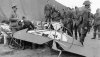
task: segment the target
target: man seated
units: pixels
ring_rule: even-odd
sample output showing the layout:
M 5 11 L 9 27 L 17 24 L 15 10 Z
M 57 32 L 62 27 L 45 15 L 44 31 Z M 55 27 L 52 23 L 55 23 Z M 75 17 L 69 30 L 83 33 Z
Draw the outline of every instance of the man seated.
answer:
M 22 21 L 21 19 L 22 25 L 22 29 L 28 28 L 28 30 L 34 30 L 35 28 L 36 27 L 32 24 L 33 23 L 25 18 L 27 17 L 22 17 Z
M 3 20 L 2 22 L 1 20 L 0 28 L 4 29 L 6 32 L 11 31 L 10 29 L 9 22 L 8 20 Z
M 4 45 L 8 44 L 7 43 L 8 34 L 9 35 L 12 33 L 10 29 L 9 22 L 8 20 L 3 20 L 0 25 L 0 37 L 2 37 L 4 41 Z

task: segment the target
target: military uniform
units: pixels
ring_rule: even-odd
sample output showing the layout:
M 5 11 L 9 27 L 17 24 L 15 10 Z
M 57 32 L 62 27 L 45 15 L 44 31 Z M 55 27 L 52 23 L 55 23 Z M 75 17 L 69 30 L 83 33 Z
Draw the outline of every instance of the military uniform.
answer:
M 90 1 L 86 1 L 82 4 L 85 5 L 83 7 L 79 8 L 79 13 L 80 11 L 81 18 L 80 18 L 82 22 L 81 21 L 79 28 L 78 26 L 79 31 L 80 39 L 81 44 L 83 45 L 84 40 L 88 31 L 88 28 L 90 24 L 89 24 L 90 12 L 91 14 L 90 3 L 91 5 Z
M 13 12 L 13 10 L 10 18 L 17 18 L 18 17 L 16 13 L 17 12 Z
M 46 17 L 46 22 L 49 21 L 50 22 L 52 10 L 52 6 L 48 4 L 46 5 L 45 5 L 44 9 L 45 19 Z
M 88 26 L 86 26 L 88 22 L 87 22 L 89 18 L 89 16 L 88 16 L 91 10 L 89 9 L 91 8 L 87 8 L 85 6 L 78 8 L 76 7 L 73 13 L 74 15 L 74 22 L 73 20 L 74 23 L 73 24 L 75 32 L 75 39 L 77 39 L 77 31 L 80 31 L 80 26 L 86 27 Z M 83 19 L 82 26 L 81 24 L 82 18 Z M 83 30 L 83 35 L 85 33 Z M 85 24 L 86 24 L 86 25 L 85 26 Z M 83 29 L 84 29 L 84 28 L 83 27 Z
M 63 23 L 65 28 L 63 28 L 63 31 L 66 32 L 66 27 L 68 31 L 67 30 L 68 35 L 73 36 L 73 14 L 72 10 L 68 9 L 70 10 L 67 10 L 67 12 L 65 12 L 63 16 L 64 16 L 63 19 L 64 17 Z
M 97 13 L 93 16 L 95 16 L 94 23 L 94 28 L 93 26 L 94 30 L 93 37 L 92 39 L 95 39 L 96 37 L 96 35 L 97 29 L 99 33 L 100 31 L 100 12 L 97 11 Z M 99 10 L 100 11 L 100 9 L 96 9 Z M 100 35 L 97 36 L 100 37 Z
M 76 6 L 74 11 L 73 9 L 73 17 L 74 15 L 73 20 L 73 28 L 75 32 L 75 38 L 77 41 L 77 34 L 78 28 L 80 21 L 80 17 L 79 19 L 80 15 L 79 8 L 77 7 Z
M 25 19 L 25 17 L 21 18 L 24 20 L 20 21 L 23 23 L 22 29 L 24 29 L 28 28 L 28 30 L 34 30 L 35 28 L 35 27 L 32 23 L 31 21 Z

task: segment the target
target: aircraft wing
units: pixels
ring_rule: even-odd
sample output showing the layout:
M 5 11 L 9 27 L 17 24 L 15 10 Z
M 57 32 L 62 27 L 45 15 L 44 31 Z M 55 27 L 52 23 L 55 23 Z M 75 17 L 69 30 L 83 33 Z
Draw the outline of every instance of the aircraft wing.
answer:
M 19 31 L 15 33 L 14 33 L 13 37 L 19 39 L 31 42 L 39 44 L 42 44 L 52 40 L 51 38 L 50 40 L 50 38 L 37 35 L 33 34 L 30 34 L 26 32 L 28 30 L 26 29 Z
M 19 39 L 31 42 L 39 44 L 42 44 L 50 41 L 53 40 L 53 44 L 52 48 L 56 50 L 60 50 L 59 49 L 56 44 L 57 42 L 59 44 L 61 48 L 65 51 L 73 52 L 79 54 L 84 55 L 84 54 L 83 50 L 85 49 L 80 46 L 75 45 L 73 44 L 74 45 L 71 44 L 72 40 L 71 38 L 71 41 L 66 42 L 62 41 L 60 41 L 50 38 L 37 35 L 33 34 L 26 33 L 27 29 L 25 29 L 20 31 L 19 31 L 15 33 L 14 34 L 13 36 L 18 39 Z M 70 43 L 69 44 L 69 42 L 70 42 Z M 71 45 L 72 45 L 72 46 L 71 47 Z

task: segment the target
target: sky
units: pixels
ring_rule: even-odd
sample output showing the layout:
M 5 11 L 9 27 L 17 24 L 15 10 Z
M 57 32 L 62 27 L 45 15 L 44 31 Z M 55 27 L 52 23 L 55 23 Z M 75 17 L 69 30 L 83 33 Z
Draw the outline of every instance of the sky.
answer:
M 55 0 L 58 2 L 68 7 L 74 8 L 75 6 L 79 7 L 83 6 L 83 2 L 86 0 Z M 91 3 L 91 12 L 94 13 L 95 13 L 97 8 L 100 8 L 100 0 L 89 0 Z

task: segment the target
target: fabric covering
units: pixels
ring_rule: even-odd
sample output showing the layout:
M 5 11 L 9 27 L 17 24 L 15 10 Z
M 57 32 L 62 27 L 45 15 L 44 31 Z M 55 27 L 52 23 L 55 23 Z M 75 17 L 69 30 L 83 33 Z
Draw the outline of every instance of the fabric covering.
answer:
M 69 40 L 67 39 L 73 38 L 68 35 L 59 33 L 60 32 L 50 31 L 42 30 L 38 31 L 40 30 L 37 31 L 33 30 L 26 32 L 28 30 L 24 29 L 26 30 L 17 31 L 19 32 L 14 33 L 14 37 L 19 39 L 31 42 L 39 44 L 42 44 L 49 41 L 54 39 L 66 42 Z M 48 34 L 48 36 L 46 37 L 42 35 L 45 34 L 45 35 Z M 55 35 L 55 33 L 56 33 L 56 34 Z M 56 36 L 57 36 L 57 37 L 56 38 Z
M 13 37 L 18 38 L 16 39 L 21 39 L 22 40 L 31 42 L 39 44 L 42 44 L 52 40 L 52 39 L 46 37 L 40 36 L 33 34 L 31 34 L 27 33 L 27 29 L 26 29 L 19 31 L 15 33 L 14 33 Z
M 27 32 L 30 33 L 41 36 L 43 36 L 43 34 L 48 35 L 47 37 L 49 37 L 49 38 L 58 40 L 66 42 L 69 41 L 67 40 L 73 38 L 71 37 L 65 33 L 61 34 L 63 33 L 59 32 L 52 30 L 54 31 L 41 30 L 36 31 L 32 30 Z
M 56 22 L 57 23 L 54 23 L 52 24 L 55 30 L 59 30 L 62 26 L 61 24 Z

